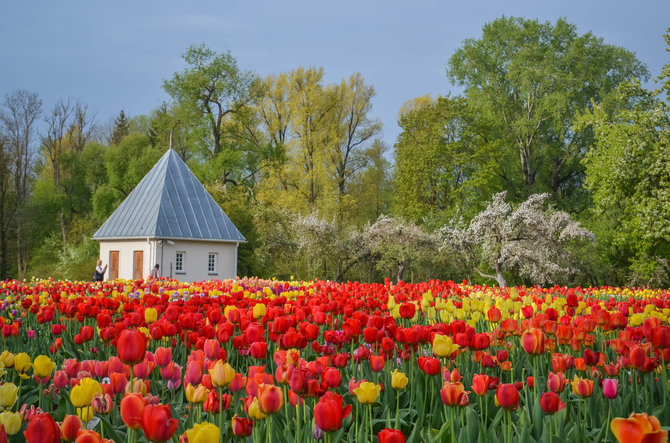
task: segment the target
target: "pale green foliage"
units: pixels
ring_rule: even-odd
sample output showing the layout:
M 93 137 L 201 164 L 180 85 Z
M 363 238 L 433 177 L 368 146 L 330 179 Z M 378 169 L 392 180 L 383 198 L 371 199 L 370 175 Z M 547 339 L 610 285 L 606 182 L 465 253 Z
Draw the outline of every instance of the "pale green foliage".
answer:
M 256 108 L 262 131 L 271 146 L 282 149 L 283 155 L 276 157 L 282 161 L 276 168 L 266 175 L 258 188 L 258 197 L 261 202 L 289 208 L 301 214 L 319 213 L 323 217 L 334 218 L 338 231 L 344 223 L 356 218 L 362 203 L 354 197 L 358 179 L 362 177 L 368 168 L 383 168 L 383 164 L 373 157 L 381 155 L 380 150 L 368 150 L 381 127 L 380 123 L 369 118 L 374 88 L 365 84 L 361 74 L 355 74 L 335 85 L 325 85 L 323 79 L 324 73 L 322 68 L 299 68 L 291 72 L 269 77 L 264 82 L 265 93 Z
M 467 196 L 477 179 L 474 177 L 476 168 L 472 142 L 469 138 L 467 124 L 464 118 L 465 104 L 464 99 L 439 97 L 433 101 L 424 96 L 403 105 L 399 123 L 403 130 L 395 146 L 395 160 L 393 206 L 395 213 L 417 222 L 432 218 L 448 219 L 456 213 L 467 212 L 468 201 Z

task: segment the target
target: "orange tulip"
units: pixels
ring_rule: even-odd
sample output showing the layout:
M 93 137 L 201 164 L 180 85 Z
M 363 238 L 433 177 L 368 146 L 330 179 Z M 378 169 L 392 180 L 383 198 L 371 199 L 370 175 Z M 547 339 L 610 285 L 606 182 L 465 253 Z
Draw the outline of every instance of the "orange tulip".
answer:
M 126 394 L 120 404 L 120 410 L 122 419 L 128 428 L 135 430 L 138 430 L 141 426 L 143 409 L 148 402 L 139 394 Z
M 261 384 L 258 389 L 258 401 L 259 409 L 265 414 L 272 414 L 278 411 L 283 405 L 283 392 L 281 388 L 271 384 Z
M 444 404 L 448 406 L 467 406 L 469 403 L 468 391 L 465 391 L 462 383 L 445 382 L 440 392 L 441 398 Z
M 69 442 L 75 440 L 79 431 L 83 426 L 82 422 L 77 415 L 66 415 L 61 425 L 61 429 L 62 437 L 65 441 Z
M 578 377 L 575 375 L 572 382 L 572 391 L 573 393 L 582 397 L 590 397 L 593 393 L 594 384 L 593 380 L 585 379 Z
M 532 328 L 527 330 L 522 334 L 521 339 L 521 344 L 526 353 L 533 355 L 538 355 L 544 353 L 545 343 L 545 339 L 543 331 L 537 328 Z
M 614 418 L 610 425 L 612 431 L 614 435 L 620 443 L 659 443 L 668 442 L 668 431 L 661 429 L 659 420 L 654 416 L 650 416 L 645 413 L 640 414 L 632 413 L 627 419 L 623 418 Z

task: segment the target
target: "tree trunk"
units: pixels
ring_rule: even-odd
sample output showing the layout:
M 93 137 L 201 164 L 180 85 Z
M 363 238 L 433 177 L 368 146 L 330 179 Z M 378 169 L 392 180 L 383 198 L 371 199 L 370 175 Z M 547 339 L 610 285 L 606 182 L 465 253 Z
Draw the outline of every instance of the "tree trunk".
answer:
M 499 287 L 505 287 L 507 286 L 506 281 L 503 274 L 502 267 L 499 261 L 499 260 L 496 259 L 495 263 L 496 277 Z
M 404 275 L 406 268 L 406 261 L 403 261 L 399 263 L 397 277 L 397 282 L 399 282 L 404 279 Z
M 59 213 L 60 224 L 63 242 L 64 247 L 67 242 L 66 225 L 65 218 L 63 210 L 60 210 Z

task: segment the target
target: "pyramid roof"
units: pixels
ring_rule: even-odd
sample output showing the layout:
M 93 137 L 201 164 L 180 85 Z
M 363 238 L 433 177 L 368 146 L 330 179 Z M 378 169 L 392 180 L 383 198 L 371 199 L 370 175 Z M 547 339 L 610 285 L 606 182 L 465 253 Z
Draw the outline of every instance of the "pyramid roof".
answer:
M 92 238 L 97 240 L 151 238 L 202 240 L 233 242 L 246 242 L 245 238 L 174 150 L 169 149 L 114 212 L 97 231 Z

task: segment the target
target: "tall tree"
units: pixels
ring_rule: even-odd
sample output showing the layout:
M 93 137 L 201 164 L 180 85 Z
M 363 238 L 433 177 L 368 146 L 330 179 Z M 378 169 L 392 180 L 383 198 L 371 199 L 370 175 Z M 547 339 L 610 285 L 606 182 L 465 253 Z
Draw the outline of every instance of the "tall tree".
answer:
M 211 138 L 209 143 L 203 143 L 208 149 L 204 152 L 209 159 L 215 159 L 219 156 L 229 154 L 225 149 L 232 150 L 234 147 L 224 145 L 224 119 L 231 114 L 237 113 L 249 103 L 255 95 L 257 79 L 253 72 L 239 70 L 235 59 L 229 52 L 218 54 L 204 45 L 189 47 L 183 57 L 188 66 L 181 72 L 175 73 L 172 79 L 164 82 L 164 88 L 178 107 L 187 112 L 194 122 L 206 129 Z M 237 184 L 246 174 L 244 170 L 245 165 L 223 162 L 222 179 L 224 183 Z
M 369 114 L 372 107 L 372 99 L 375 95 L 374 88 L 370 85 L 366 85 L 360 73 L 355 73 L 335 87 L 336 103 L 334 110 L 334 124 L 337 138 L 333 148 L 330 153 L 337 193 L 337 209 L 336 226 L 338 230 L 342 229 L 345 213 L 348 209 L 347 198 L 350 194 L 350 183 L 357 173 L 368 165 L 365 150 L 368 145 L 381 130 L 382 126 L 381 122 L 371 118 Z
M 515 199 L 522 200 L 535 192 L 551 192 L 563 207 L 577 209 L 584 197 L 581 187 L 583 180 L 583 167 L 580 162 L 590 143 L 591 135 L 590 131 L 574 132 L 572 123 L 576 113 L 590 106 L 592 101 L 611 106 L 612 92 L 619 83 L 637 77 L 646 78 L 648 72 L 631 51 L 611 45 L 590 33 L 579 35 L 574 26 L 561 19 L 554 24 L 519 18 L 503 17 L 485 25 L 480 39 L 467 39 L 449 60 L 448 75 L 454 83 L 464 88 L 468 106 L 476 117 L 477 130 L 483 133 L 485 139 L 499 140 L 500 152 L 491 159 L 495 174 L 500 178 Z
M 87 106 L 78 101 L 63 100 L 59 99 L 45 119 L 47 126 L 46 131 L 41 138 L 43 149 L 51 170 L 54 188 L 60 206 L 59 217 L 63 242 L 67 243 L 67 224 L 71 221 L 76 211 L 75 196 L 83 187 L 83 172 L 79 167 L 79 158 L 85 146 L 91 138 L 93 129 L 93 118 Z
M 477 172 L 472 136 L 466 117 L 466 103 L 462 98 L 438 97 L 435 101 L 425 96 L 410 101 L 403 106 L 399 121 L 402 130 L 395 145 L 394 212 L 417 222 L 423 221 L 428 218 L 445 219 L 468 211 L 468 188 L 478 187 L 471 185 Z
M 114 123 L 114 127 L 112 133 L 109 143 L 113 145 L 118 145 L 124 137 L 130 133 L 130 128 L 129 123 L 123 110 L 121 110 L 119 116 L 115 119 Z
M 318 213 L 319 217 L 334 221 L 338 232 L 343 228 L 346 221 L 356 218 L 361 206 L 354 198 L 355 190 L 359 189 L 355 182 L 361 178 L 367 168 L 373 167 L 370 149 L 382 125 L 370 116 L 374 89 L 365 83 L 363 77 L 357 73 L 337 84 L 325 84 L 323 68 L 301 68 L 269 78 L 264 81 L 265 94 L 256 107 L 261 127 L 270 145 L 277 147 L 278 152 L 275 158 L 280 161 L 274 174 L 267 174 L 259 190 L 259 199 L 293 208 L 304 214 Z
M 11 225 L 11 219 L 10 215 L 11 207 L 11 183 L 10 154 L 8 144 L 2 131 L 0 131 L 0 279 L 5 279 L 8 275 L 9 271 L 8 254 L 8 244 Z
M 263 201 L 274 202 L 294 209 L 305 214 L 319 212 L 321 217 L 333 215 L 332 203 L 335 190 L 332 178 L 333 164 L 329 161 L 328 154 L 337 138 L 332 132 L 333 111 L 337 100 L 333 90 L 323 85 L 323 68 L 312 68 L 306 69 L 301 67 L 289 73 L 280 74 L 278 78 L 268 82 L 275 87 L 267 92 L 272 102 L 262 101 L 261 112 L 264 130 L 269 138 L 280 143 L 285 153 L 285 161 L 277 167 L 275 173 L 267 175 L 259 192 L 259 198 Z M 280 103 L 279 99 L 285 99 L 286 103 Z
M 642 89 L 637 82 L 622 85 L 620 91 L 623 99 L 634 99 L 634 107 L 630 110 L 621 110 L 610 117 L 599 105 L 584 115 L 578 125 L 591 127 L 595 133 L 595 141 L 584 161 L 586 169 L 586 186 L 592 192 L 595 205 L 592 222 L 597 228 L 604 229 L 612 248 L 609 255 L 609 261 L 628 269 L 624 284 L 664 286 L 670 281 L 667 258 L 670 254 L 670 141 L 670 108 L 662 96 L 666 90 L 653 93 Z
M 24 90 L 18 90 L 10 94 L 6 95 L 0 115 L 0 122 L 7 149 L 10 173 L 12 180 L 12 190 L 14 194 L 14 202 L 11 212 L 16 230 L 17 272 L 19 276 L 24 275 L 28 262 L 28 250 L 25 226 L 26 218 L 25 209 L 29 196 L 31 173 L 34 149 L 35 124 L 41 113 L 42 102 L 38 95 Z

